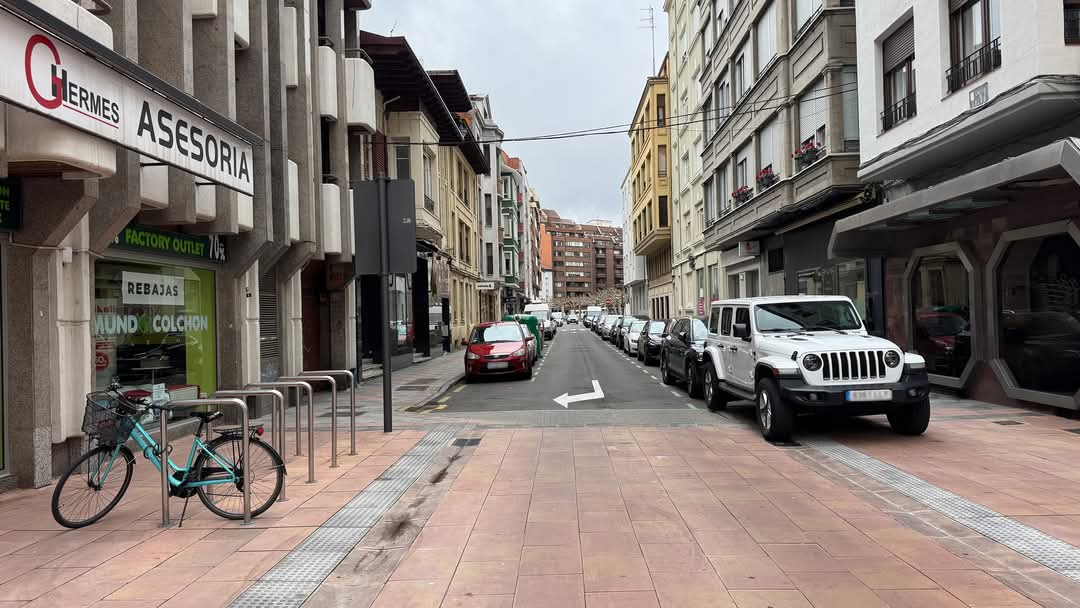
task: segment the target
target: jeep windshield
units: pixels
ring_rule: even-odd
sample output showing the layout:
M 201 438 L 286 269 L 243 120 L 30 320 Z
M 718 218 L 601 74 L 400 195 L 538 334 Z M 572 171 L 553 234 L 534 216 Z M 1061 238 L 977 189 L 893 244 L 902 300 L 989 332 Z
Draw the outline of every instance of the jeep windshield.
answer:
M 760 304 L 755 307 L 755 321 L 758 332 L 766 333 L 851 330 L 856 330 L 862 327 L 859 317 L 850 303 L 842 300 L 817 300 L 799 301 L 792 301 Z

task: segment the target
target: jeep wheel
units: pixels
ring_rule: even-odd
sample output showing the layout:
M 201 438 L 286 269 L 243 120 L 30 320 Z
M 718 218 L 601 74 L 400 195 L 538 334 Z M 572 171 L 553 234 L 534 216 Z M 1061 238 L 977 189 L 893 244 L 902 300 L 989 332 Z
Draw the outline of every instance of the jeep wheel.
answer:
M 699 378 L 699 372 L 696 365 L 692 363 L 688 363 L 686 368 L 687 388 L 688 395 L 692 398 L 698 398 L 702 396 L 702 389 L 701 382 Z
M 709 410 L 714 411 L 724 410 L 727 406 L 727 395 L 720 390 L 711 361 L 706 361 L 705 368 L 703 386 L 705 403 Z
M 887 413 L 888 420 L 893 431 L 899 434 L 915 436 L 923 434 L 928 427 L 930 416 L 930 402 L 927 398 L 917 404 L 894 410 Z
M 660 373 L 662 382 L 666 385 L 670 385 L 674 383 L 674 381 L 670 374 L 670 372 L 667 360 L 667 353 L 662 351 L 660 355 Z
M 794 414 L 790 407 L 782 400 L 775 381 L 768 377 L 760 381 L 757 386 L 756 413 L 763 437 L 770 441 L 786 441 L 790 439 L 794 424 Z

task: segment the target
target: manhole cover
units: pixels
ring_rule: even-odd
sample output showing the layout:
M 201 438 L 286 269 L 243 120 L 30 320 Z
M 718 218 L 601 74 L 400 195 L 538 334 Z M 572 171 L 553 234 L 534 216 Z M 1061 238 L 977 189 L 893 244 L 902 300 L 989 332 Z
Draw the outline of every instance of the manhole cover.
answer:
M 465 447 L 476 446 L 480 444 L 481 439 L 477 438 L 464 439 L 460 438 L 454 441 L 452 445 L 456 447 Z
M 999 421 L 992 421 L 996 424 L 1004 426 L 1009 426 L 1020 425 L 1025 424 L 1019 421 L 1011 420 L 1001 420 Z

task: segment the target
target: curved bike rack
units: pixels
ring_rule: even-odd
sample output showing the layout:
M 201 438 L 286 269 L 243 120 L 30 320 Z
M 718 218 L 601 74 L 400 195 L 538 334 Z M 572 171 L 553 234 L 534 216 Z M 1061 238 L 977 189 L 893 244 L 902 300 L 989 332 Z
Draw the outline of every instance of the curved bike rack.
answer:
M 247 406 L 244 401 L 238 398 L 211 398 L 169 401 L 160 411 L 160 436 L 159 447 L 161 451 L 160 462 L 161 488 L 162 527 L 171 527 L 171 520 L 169 512 L 170 476 L 169 463 L 168 412 L 180 408 L 191 408 L 205 406 L 230 406 L 235 407 L 241 411 L 242 451 L 242 458 L 245 463 L 249 462 L 249 434 L 250 430 Z M 245 475 L 242 491 L 243 499 L 244 525 L 249 525 L 251 521 L 250 494 L 251 475 Z
M 311 385 L 307 382 L 307 378 L 297 377 L 282 377 L 276 382 L 263 382 L 250 384 L 245 388 L 295 388 L 301 391 L 306 391 L 308 406 L 308 479 L 307 483 L 315 483 L 314 465 L 314 434 L 313 391 Z M 296 410 L 296 426 L 295 430 L 296 442 L 296 449 L 295 453 L 298 457 L 302 454 L 301 442 L 302 438 L 301 409 L 298 399 Z M 284 423 L 282 433 L 284 433 Z
M 356 430 L 356 376 L 351 370 L 313 370 L 301 372 L 301 376 L 309 376 L 323 375 L 336 376 L 338 375 L 348 377 L 350 398 L 350 450 L 349 455 L 357 455 Z
M 212 394 L 210 398 L 229 397 L 235 397 L 239 398 L 268 396 L 273 398 L 274 404 L 271 419 L 271 444 L 282 456 L 285 452 L 285 402 L 283 394 L 275 389 L 260 389 L 256 388 L 241 390 L 220 390 Z M 283 483 L 277 501 L 283 502 L 287 501 L 286 492 L 287 483 Z

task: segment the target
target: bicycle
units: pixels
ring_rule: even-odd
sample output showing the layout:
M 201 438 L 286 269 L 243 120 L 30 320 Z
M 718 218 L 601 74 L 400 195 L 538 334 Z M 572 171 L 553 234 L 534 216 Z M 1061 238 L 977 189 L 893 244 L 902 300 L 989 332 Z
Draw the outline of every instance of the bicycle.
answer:
M 61 477 L 53 493 L 51 506 L 54 519 L 66 528 L 81 528 L 99 521 L 118 504 L 131 482 L 135 460 L 134 454 L 125 444 L 131 437 L 141 450 L 144 457 L 160 472 L 162 464 L 161 448 L 140 423 L 147 414 L 168 415 L 171 409 L 124 396 L 114 382 L 107 390 L 88 394 L 82 429 L 93 448 L 84 453 Z M 254 472 L 250 484 L 251 516 L 255 517 L 266 511 L 276 500 L 284 484 L 285 466 L 281 456 L 260 438 L 263 433 L 263 425 L 254 425 L 249 431 L 249 468 L 242 460 L 242 431 L 238 428 L 214 429 L 218 436 L 207 443 L 201 438 L 207 424 L 223 416 L 221 411 L 207 412 L 191 411 L 188 416 L 199 419 L 199 423 L 185 467 L 178 467 L 167 454 L 164 459 L 169 467 L 170 496 L 184 498 L 185 502 L 180 521 L 181 527 L 188 500 L 194 495 L 214 514 L 227 519 L 243 519 L 243 482 L 246 473 Z

